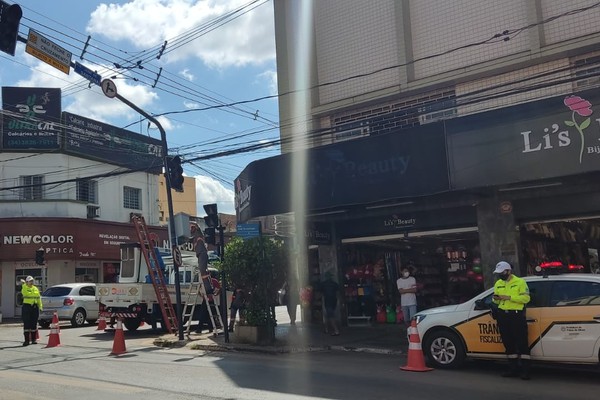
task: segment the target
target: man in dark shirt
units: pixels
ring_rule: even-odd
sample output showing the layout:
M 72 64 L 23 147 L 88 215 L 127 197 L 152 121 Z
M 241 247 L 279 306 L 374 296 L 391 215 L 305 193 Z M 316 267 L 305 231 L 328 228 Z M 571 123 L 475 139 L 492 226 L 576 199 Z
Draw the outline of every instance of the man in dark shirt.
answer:
M 325 312 L 326 333 L 330 332 L 332 336 L 339 336 L 339 329 L 336 320 L 336 315 L 337 301 L 339 289 L 339 285 L 333 279 L 333 274 L 329 271 L 325 273 L 325 280 L 321 283 L 320 288 L 322 293 Z

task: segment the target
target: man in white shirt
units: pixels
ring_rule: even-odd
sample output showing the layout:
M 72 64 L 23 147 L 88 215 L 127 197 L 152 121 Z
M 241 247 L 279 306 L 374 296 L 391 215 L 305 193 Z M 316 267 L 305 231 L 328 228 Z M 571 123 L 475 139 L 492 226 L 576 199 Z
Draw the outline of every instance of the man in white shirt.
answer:
M 416 292 L 417 290 L 416 279 L 410 275 L 410 272 L 408 268 L 404 267 L 401 271 L 402 275 L 397 281 L 397 287 L 401 297 L 401 305 L 405 323 L 410 324 L 412 317 L 416 314 L 417 308 Z

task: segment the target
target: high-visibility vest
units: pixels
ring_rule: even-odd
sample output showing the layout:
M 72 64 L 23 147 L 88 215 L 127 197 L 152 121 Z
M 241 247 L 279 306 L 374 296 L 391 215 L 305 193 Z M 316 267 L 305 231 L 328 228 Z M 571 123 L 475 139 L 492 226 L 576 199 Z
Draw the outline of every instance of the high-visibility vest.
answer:
M 42 303 L 40 293 L 38 288 L 34 285 L 30 286 L 24 283 L 22 286 L 21 292 L 23 296 L 23 304 L 35 305 L 36 304 L 41 311 L 42 309 Z
M 499 295 L 506 295 L 510 296 L 510 300 L 505 300 L 493 301 L 498 304 L 498 308 L 502 310 L 523 310 L 527 303 L 529 303 L 530 299 L 529 289 L 525 280 L 512 274 L 511 279 L 507 281 L 500 279 L 494 284 L 494 294 Z

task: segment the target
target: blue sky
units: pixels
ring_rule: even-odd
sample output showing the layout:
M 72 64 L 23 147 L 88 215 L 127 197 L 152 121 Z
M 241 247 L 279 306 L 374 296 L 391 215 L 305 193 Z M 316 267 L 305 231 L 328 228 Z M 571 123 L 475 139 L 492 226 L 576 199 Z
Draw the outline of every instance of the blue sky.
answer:
M 184 160 L 238 148 L 279 138 L 278 121 L 273 5 L 271 0 L 142 0 L 105 2 L 92 0 L 14 1 L 24 9 L 19 34 L 24 37 L 33 29 L 72 53 L 72 62 L 77 61 L 98 72 L 104 78 L 114 78 L 119 94 L 159 119 L 166 132 L 170 152 L 181 154 Z M 88 83 L 71 69 L 69 76 L 25 53 L 25 43 L 18 43 L 15 57 L 0 52 L 0 86 L 17 86 L 61 88 L 63 110 L 160 139 L 160 132 L 145 121 L 140 122 L 140 115 L 116 99 L 105 98 L 99 86 L 88 87 Z M 217 202 L 220 212 L 235 213 L 233 203 L 233 180 L 250 161 L 279 154 L 279 147 L 271 147 L 264 150 L 184 164 L 185 175 L 197 177 L 198 214 L 203 216 L 202 204 Z M 155 58 L 166 39 L 167 45 L 160 59 Z M 89 35 L 90 39 L 82 60 L 80 56 Z M 234 106 L 214 106 L 241 102 Z M 245 102 L 264 97 L 270 97 L 264 100 Z

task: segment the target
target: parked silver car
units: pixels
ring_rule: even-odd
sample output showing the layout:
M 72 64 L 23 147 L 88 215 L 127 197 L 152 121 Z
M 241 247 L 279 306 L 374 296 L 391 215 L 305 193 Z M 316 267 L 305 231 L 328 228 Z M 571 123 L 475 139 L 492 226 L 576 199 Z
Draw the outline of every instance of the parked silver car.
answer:
M 91 324 L 95 323 L 99 315 L 99 305 L 95 298 L 96 290 L 96 285 L 93 283 L 70 283 L 52 286 L 46 289 L 42 294 L 43 311 L 40 312 L 39 323 L 44 329 L 50 325 L 55 311 L 57 313 L 59 320 L 70 320 L 72 327 L 78 327 L 83 325 L 86 320 Z

